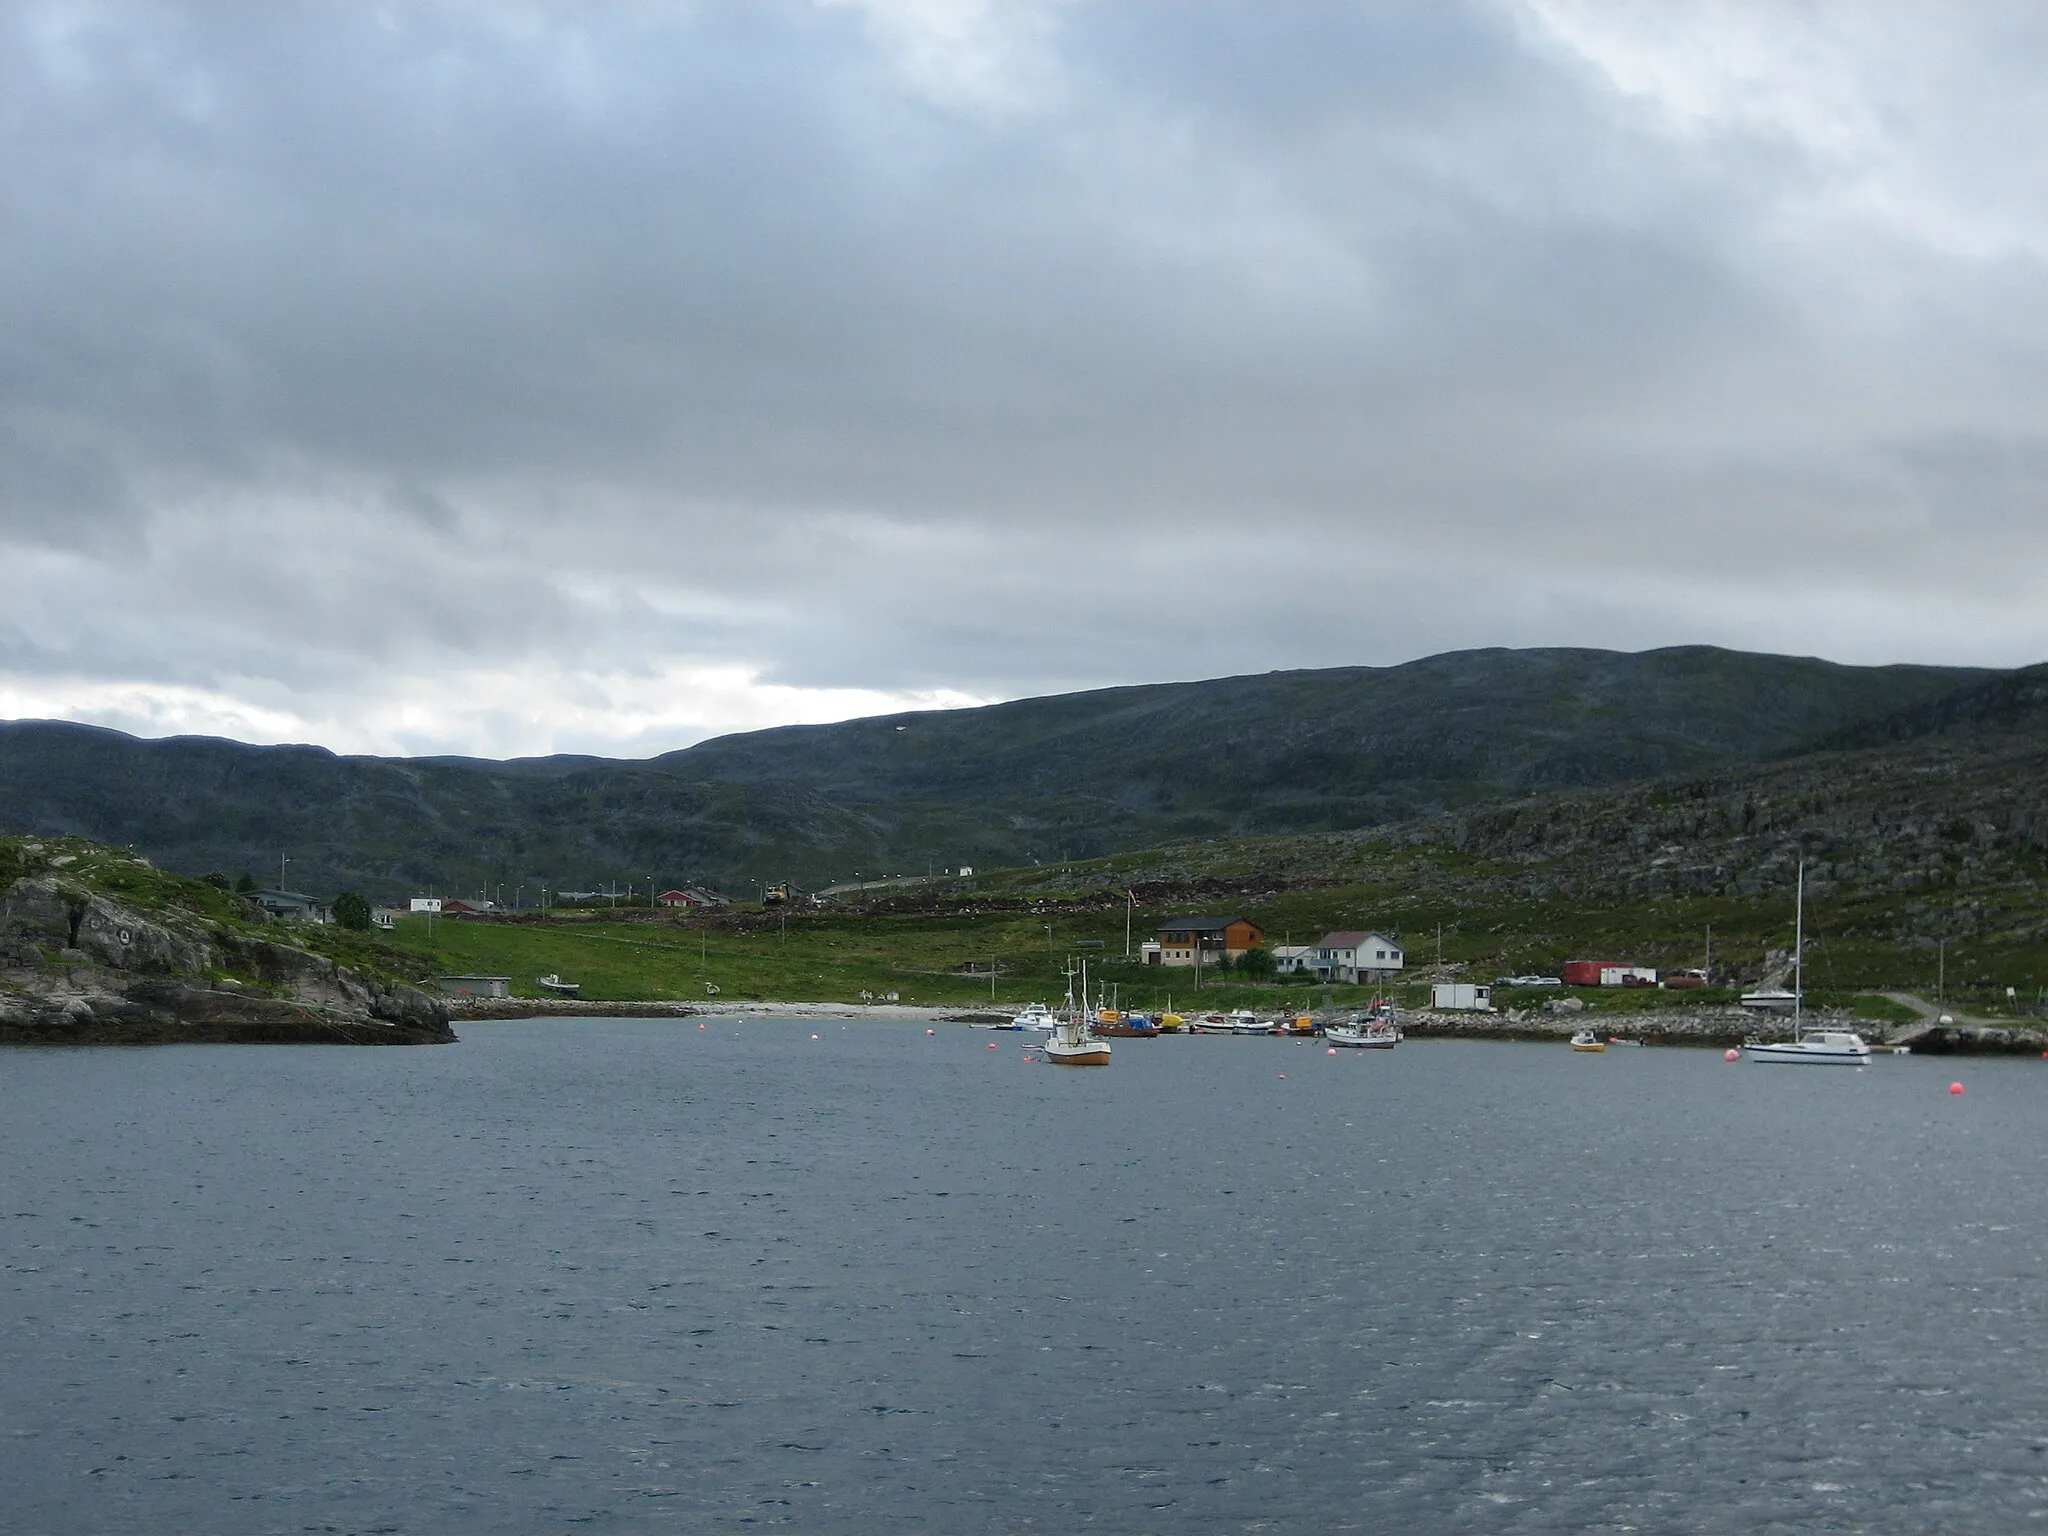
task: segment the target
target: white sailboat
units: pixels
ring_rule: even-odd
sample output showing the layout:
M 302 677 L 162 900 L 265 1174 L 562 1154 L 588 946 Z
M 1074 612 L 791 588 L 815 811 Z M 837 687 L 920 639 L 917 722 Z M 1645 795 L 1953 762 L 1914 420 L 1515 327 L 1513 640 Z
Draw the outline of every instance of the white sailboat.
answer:
M 1804 864 L 1802 858 L 1798 868 L 1795 928 L 1794 979 L 1792 992 L 1793 1036 L 1790 1041 L 1764 1041 L 1752 1037 L 1744 1042 L 1743 1051 L 1749 1061 L 1775 1064 L 1868 1065 L 1872 1059 L 1869 1045 L 1854 1031 L 1828 1027 L 1807 1027 L 1803 1018 L 1803 882 Z

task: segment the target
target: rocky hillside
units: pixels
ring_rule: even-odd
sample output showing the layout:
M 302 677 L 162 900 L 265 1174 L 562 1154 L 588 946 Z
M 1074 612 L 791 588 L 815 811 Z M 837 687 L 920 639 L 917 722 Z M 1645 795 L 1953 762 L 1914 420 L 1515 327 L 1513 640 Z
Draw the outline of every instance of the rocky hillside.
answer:
M 1633 654 L 1583 650 L 1472 651 L 1386 668 L 1326 669 L 1120 689 L 732 736 L 642 763 L 568 757 L 509 762 L 341 757 L 314 747 L 263 748 L 203 739 L 150 740 L 47 721 L 0 724 L 0 831 L 73 834 L 135 848 L 166 868 L 273 876 L 286 853 L 290 883 L 324 893 L 348 886 L 374 896 L 507 890 L 701 881 L 745 892 L 755 878 L 818 885 L 854 875 L 1051 862 L 1195 839 L 1371 827 L 1516 797 L 1771 761 L 1832 734 L 1907 715 L 2004 674 L 1917 667 L 1866 668 L 1693 647 Z
M 73 840 L 0 840 L 0 1043 L 434 1043 L 454 1040 L 443 1004 L 394 975 L 353 935 L 264 921 L 241 901 L 202 883 L 168 878 L 134 855 Z

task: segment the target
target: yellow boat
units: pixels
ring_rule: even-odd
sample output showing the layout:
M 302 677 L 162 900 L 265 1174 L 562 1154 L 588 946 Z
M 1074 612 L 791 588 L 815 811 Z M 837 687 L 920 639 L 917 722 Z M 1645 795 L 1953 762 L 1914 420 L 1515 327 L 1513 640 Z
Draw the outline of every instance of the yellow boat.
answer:
M 1580 1052 L 1604 1052 L 1606 1045 L 1591 1029 L 1582 1029 L 1571 1037 L 1570 1043 L 1572 1050 Z

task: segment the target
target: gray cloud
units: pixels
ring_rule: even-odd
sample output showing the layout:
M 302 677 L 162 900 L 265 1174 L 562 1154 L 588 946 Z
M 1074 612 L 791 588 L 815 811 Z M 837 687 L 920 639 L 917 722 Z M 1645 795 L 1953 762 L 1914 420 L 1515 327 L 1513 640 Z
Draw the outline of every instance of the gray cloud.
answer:
M 306 7 L 22 4 L 0 18 L 0 210 L 9 256 L 0 283 L 0 711 L 56 711 L 159 730 L 242 716 L 352 746 L 657 749 L 721 728 L 917 697 L 973 697 L 1280 666 L 1390 661 L 1467 644 L 1716 642 L 1869 659 L 2022 662 L 2048 652 L 2042 583 L 2046 206 L 2010 153 L 2048 126 L 2048 25 L 2027 9 L 1689 11 L 1639 31 L 1633 11 L 1569 5 L 903 5 L 871 4 Z

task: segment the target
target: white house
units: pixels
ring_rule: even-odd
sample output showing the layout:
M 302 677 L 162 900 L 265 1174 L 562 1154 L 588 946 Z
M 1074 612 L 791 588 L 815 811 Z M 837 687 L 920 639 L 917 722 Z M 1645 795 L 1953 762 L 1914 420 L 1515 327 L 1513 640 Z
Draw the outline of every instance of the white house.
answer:
M 409 900 L 409 911 L 413 914 L 420 914 L 424 913 L 435 914 L 442 910 L 442 902 L 440 898 L 414 897 Z
M 1316 947 L 1311 967 L 1326 980 L 1341 983 L 1356 983 L 1383 980 L 1404 968 L 1404 957 L 1401 948 L 1383 935 L 1368 931 L 1338 931 L 1325 934 Z
M 1317 971 L 1318 947 L 1313 945 L 1283 945 L 1272 948 L 1276 974 L 1297 974 Z

